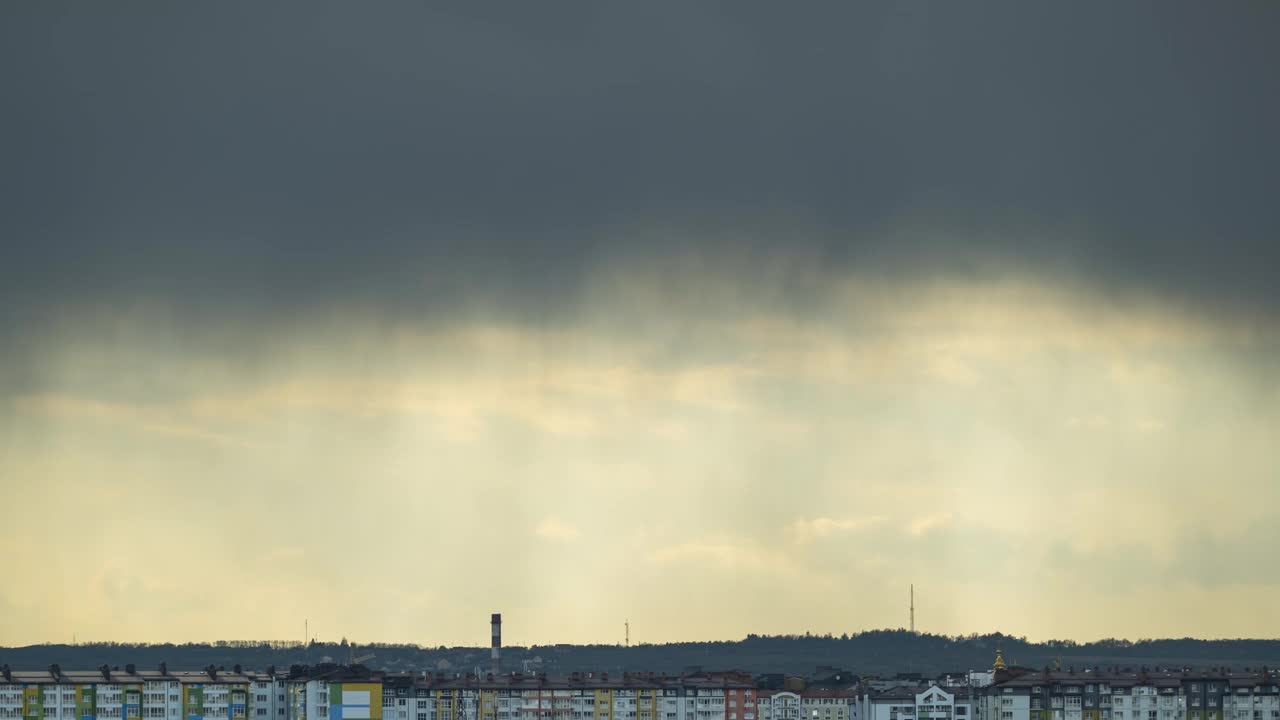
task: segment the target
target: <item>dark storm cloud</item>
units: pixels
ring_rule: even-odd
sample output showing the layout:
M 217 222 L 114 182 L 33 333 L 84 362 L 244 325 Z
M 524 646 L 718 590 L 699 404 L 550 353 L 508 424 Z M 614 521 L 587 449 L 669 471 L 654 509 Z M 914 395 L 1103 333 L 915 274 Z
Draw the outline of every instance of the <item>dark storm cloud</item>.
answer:
M 514 308 L 550 309 L 568 301 L 599 260 L 673 251 L 706 230 L 705 252 L 767 257 L 800 251 L 871 272 L 1007 261 L 1099 282 L 1263 309 L 1276 306 L 1280 101 L 1280 5 L 1244 3 L 722 4 L 507 4 L 500 8 L 409 3 L 5 4 L 0 29 L 0 85 L 4 87 L 0 294 L 12 329 L 31 307 L 141 300 L 220 313 L 307 310 L 350 302 L 390 308 L 451 308 L 460 294 L 485 296 Z M 674 230 L 643 235 L 648 246 L 634 248 L 636 227 Z

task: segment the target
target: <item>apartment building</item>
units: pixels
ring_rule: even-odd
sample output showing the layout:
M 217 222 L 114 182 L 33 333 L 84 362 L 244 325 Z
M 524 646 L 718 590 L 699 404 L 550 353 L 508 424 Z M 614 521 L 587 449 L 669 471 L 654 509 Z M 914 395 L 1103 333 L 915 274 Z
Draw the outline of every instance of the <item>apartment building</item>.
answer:
M 1240 672 L 1146 671 L 1106 671 L 1094 670 L 1005 671 L 996 673 L 995 683 L 984 689 L 980 720 L 1280 720 L 1280 684 L 1276 676 L 1264 670 Z
M 858 705 L 858 694 L 854 690 L 809 688 L 801 693 L 801 714 L 804 720 L 860 720 L 861 716 Z
M 95 671 L 63 671 L 55 665 L 45 671 L 16 671 L 0 668 L 0 720 L 758 720 L 756 689 L 750 676 L 734 673 L 700 673 L 674 677 L 645 673 L 608 674 L 578 673 L 563 678 L 519 674 L 488 676 L 374 672 L 358 666 L 326 665 L 265 672 L 223 671 L 212 667 L 201 671 L 140 670 L 131 665 L 121 669 L 105 667 Z
M 980 703 L 976 689 L 962 688 L 946 688 L 934 683 L 924 685 L 899 686 L 879 691 L 869 691 L 861 697 L 860 720 L 974 720 L 977 713 L 975 707 Z
M 758 704 L 760 720 L 859 720 L 858 695 L 854 690 L 813 688 L 804 690 L 759 690 Z
M 14 671 L 7 668 L 0 670 L 0 720 L 289 720 L 281 705 L 282 694 L 275 690 L 277 680 L 269 675 L 236 671 L 227 674 L 216 670 L 171 672 L 164 668 L 156 670 L 139 670 L 131 664 L 122 669 L 105 667 L 90 671 L 64 671 L 55 664 L 46 671 Z
M 757 720 L 755 689 L 748 676 L 714 675 L 671 677 L 645 673 L 629 673 L 611 678 L 608 673 L 578 673 L 559 678 L 517 673 L 496 677 L 396 674 L 382 675 L 383 714 L 375 720 Z
M 801 690 L 760 690 L 757 701 L 759 720 L 802 720 L 802 711 Z

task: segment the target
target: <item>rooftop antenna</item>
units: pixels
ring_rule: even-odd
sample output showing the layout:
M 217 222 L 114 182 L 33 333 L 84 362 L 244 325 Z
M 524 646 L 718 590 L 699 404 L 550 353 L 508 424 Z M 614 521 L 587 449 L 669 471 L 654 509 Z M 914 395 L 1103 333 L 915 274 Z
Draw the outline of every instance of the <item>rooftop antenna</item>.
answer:
M 914 614 L 914 585 L 913 582 L 910 586 L 910 630 L 913 635 L 915 633 Z

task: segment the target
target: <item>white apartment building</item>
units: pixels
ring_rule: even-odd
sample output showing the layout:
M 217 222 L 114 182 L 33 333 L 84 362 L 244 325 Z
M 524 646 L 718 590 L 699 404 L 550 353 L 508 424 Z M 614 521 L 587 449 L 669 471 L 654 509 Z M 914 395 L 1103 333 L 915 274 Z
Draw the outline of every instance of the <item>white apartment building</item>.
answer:
M 902 686 L 875 693 L 866 693 L 861 700 L 861 720 L 974 720 L 976 700 L 967 689 L 945 688 L 932 684 L 927 686 Z
M 757 701 L 760 720 L 802 720 L 802 702 L 800 693 L 786 690 L 769 691 L 761 690 Z

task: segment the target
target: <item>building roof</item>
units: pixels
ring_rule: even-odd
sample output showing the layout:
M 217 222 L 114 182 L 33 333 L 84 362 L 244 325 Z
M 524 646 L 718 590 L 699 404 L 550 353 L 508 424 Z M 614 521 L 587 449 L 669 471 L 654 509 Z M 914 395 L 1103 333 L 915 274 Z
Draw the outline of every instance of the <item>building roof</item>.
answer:
M 913 685 L 901 685 L 878 692 L 874 691 L 870 693 L 870 700 L 875 701 L 913 700 L 918 696 L 935 689 L 954 698 L 956 702 L 963 703 L 968 701 L 981 690 L 974 690 L 967 687 L 950 687 L 936 683 Z
M 770 688 L 768 689 L 760 689 L 758 692 L 758 697 L 762 699 L 767 699 L 780 694 L 786 694 L 798 697 L 802 694 L 800 692 L 783 688 Z
M 858 697 L 858 693 L 851 689 L 829 689 L 816 688 L 812 689 L 807 689 L 800 693 L 802 699 L 839 698 L 854 698 Z
M 900 685 L 882 691 L 871 694 L 871 700 L 883 700 L 912 699 L 930 689 L 931 685 L 924 685 L 912 686 Z
M 1050 685 L 1079 686 L 1089 684 L 1107 684 L 1113 687 L 1149 686 L 1175 688 L 1186 682 L 1226 681 L 1232 688 L 1259 685 L 1269 686 L 1276 685 L 1280 678 L 1266 671 L 1237 672 L 1220 670 L 1207 671 L 1191 670 L 1148 671 L 1085 669 L 1080 671 L 1064 670 L 1029 671 L 1010 677 L 997 680 L 992 687 L 1024 687 Z
M 267 673 L 252 671 L 199 670 L 162 672 L 158 670 L 64 670 L 10 670 L 0 681 L 28 684 L 139 684 L 155 681 L 179 682 L 185 684 L 240 684 L 286 678 L 295 681 L 321 680 L 333 682 L 378 682 L 390 687 L 460 689 L 662 689 L 668 688 L 738 690 L 756 690 L 750 675 L 734 672 L 721 673 L 701 672 L 691 675 L 670 676 L 653 673 L 574 673 L 562 676 L 514 673 L 499 676 L 446 673 L 394 673 L 337 665 L 315 666 L 296 666 L 288 672 Z
M 375 673 L 385 685 L 431 689 L 519 689 L 523 690 L 590 689 L 666 689 L 670 688 L 738 690 L 755 690 L 755 685 L 749 676 L 737 673 L 699 673 L 692 675 L 671 676 L 654 673 L 574 673 L 560 676 L 514 673 L 496 676 L 489 674 L 478 677 L 470 674 L 442 673 Z
M 206 671 L 171 671 L 164 673 L 157 670 L 136 670 L 132 672 L 113 669 L 105 673 L 100 670 L 72 670 L 58 671 L 56 675 L 50 671 L 11 670 L 8 675 L 13 683 L 36 684 L 138 684 L 158 681 L 177 682 L 188 684 L 241 684 L 263 680 L 270 680 L 271 676 L 250 671 L 241 673 L 217 671 L 212 676 Z

